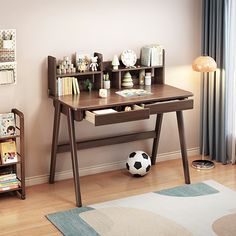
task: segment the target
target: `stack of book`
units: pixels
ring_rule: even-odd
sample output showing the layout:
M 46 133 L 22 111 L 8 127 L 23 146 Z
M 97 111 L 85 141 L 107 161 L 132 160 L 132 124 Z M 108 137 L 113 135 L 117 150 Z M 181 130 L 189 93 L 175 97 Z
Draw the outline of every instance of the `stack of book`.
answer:
M 15 189 L 19 187 L 19 182 L 17 178 L 15 173 L 11 173 L 9 174 L 4 174 L 0 175 L 0 192 L 4 192 L 3 191 Z
M 162 66 L 163 62 L 163 48 L 162 46 L 157 44 L 158 45 L 150 45 L 143 47 L 142 46 L 141 53 L 141 64 L 144 66 Z
M 77 78 L 73 77 L 62 77 L 57 79 L 57 86 L 58 96 L 67 95 L 75 94 L 79 94 L 80 92 L 79 86 Z

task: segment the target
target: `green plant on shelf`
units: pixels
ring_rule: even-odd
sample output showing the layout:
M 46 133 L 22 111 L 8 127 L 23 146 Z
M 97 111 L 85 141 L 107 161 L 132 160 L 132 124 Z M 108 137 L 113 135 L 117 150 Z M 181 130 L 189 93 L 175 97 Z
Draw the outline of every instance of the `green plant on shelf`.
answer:
M 88 79 L 87 78 L 84 82 L 84 85 L 86 89 L 87 89 L 90 93 L 93 87 L 93 83 Z

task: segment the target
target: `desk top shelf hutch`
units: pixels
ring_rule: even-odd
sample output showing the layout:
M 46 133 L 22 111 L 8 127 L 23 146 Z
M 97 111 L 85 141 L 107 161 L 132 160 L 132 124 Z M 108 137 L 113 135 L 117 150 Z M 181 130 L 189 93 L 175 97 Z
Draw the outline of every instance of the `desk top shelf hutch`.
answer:
M 184 129 L 183 117 L 182 110 L 193 109 L 193 100 L 188 98 L 194 95 L 190 92 L 171 86 L 165 84 L 165 53 L 163 49 L 163 62 L 161 66 L 142 66 L 138 58 L 135 68 L 127 68 L 121 64 L 117 70 L 112 69 L 111 61 L 102 61 L 103 56 L 99 53 L 94 53 L 98 58 L 98 71 L 93 72 L 91 71 L 61 75 L 57 74 L 57 59 L 52 56 L 48 56 L 48 89 L 49 97 L 52 98 L 55 110 L 54 117 L 54 124 L 52 146 L 51 154 L 50 183 L 54 183 L 55 170 L 56 166 L 56 153 L 71 151 L 73 172 L 75 185 L 76 201 L 76 206 L 82 206 L 80 190 L 77 150 L 128 142 L 146 139 L 153 139 L 153 143 L 151 155 L 152 164 L 156 164 L 157 151 L 160 135 L 163 113 L 172 112 L 176 112 L 178 124 L 184 171 L 185 183 L 190 183 Z M 74 125 L 74 121 L 81 121 L 85 119 L 92 123 L 96 126 L 134 121 L 139 120 L 149 119 L 152 114 L 156 115 L 155 130 L 96 139 L 97 140 L 76 140 Z M 76 77 L 79 83 L 81 90 L 80 94 L 76 95 L 57 96 L 57 79 L 64 76 L 65 77 L 71 76 Z M 146 96 L 128 97 L 123 97 L 115 93 L 119 90 L 122 90 L 121 82 L 123 77 L 127 71 L 131 74 L 135 89 L 145 89 L 152 93 Z M 60 113 L 67 115 L 69 136 L 70 138 L 69 143 L 59 144 L 58 137 L 60 122 Z M 103 77 L 104 73 L 108 73 L 111 81 L 111 89 L 109 89 L 107 98 L 100 98 L 98 90 L 103 87 Z M 152 86 L 147 86 L 139 85 L 139 71 L 151 72 L 152 82 Z M 116 113 L 94 115 L 93 110 L 106 109 L 111 108 L 117 111 Z M 88 78 L 94 85 L 93 90 L 89 93 L 83 86 L 83 81 Z M 125 106 L 137 107 L 129 111 L 125 111 Z

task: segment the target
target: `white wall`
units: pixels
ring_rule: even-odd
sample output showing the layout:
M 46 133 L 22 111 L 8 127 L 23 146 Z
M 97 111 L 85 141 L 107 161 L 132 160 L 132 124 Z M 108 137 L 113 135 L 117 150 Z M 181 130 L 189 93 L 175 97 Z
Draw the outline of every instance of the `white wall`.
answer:
M 187 148 L 194 148 L 199 146 L 198 138 L 199 132 L 199 99 L 200 75 L 191 71 L 191 61 L 200 54 L 200 34 L 201 18 L 200 9 L 201 1 L 191 0 L 147 0 L 143 1 L 127 0 L 112 1 L 108 0 L 91 1 L 71 0 L 66 1 L 58 0 L 44 0 L 38 1 L 34 0 L 10 0 L 6 1 L 0 0 L 1 11 L 0 16 L 0 29 L 15 28 L 17 31 L 17 46 L 18 80 L 16 85 L 0 87 L 0 112 L 5 112 L 15 107 L 23 111 L 25 115 L 26 147 L 26 173 L 28 177 L 47 174 L 49 171 L 51 138 L 52 134 L 53 110 L 52 102 L 47 95 L 47 56 L 52 55 L 59 58 L 65 55 L 70 55 L 77 51 L 92 53 L 96 51 L 103 53 L 105 60 L 111 60 L 114 54 L 119 54 L 125 49 L 134 49 L 138 55 L 142 46 L 151 43 L 161 43 L 166 50 L 166 83 L 191 91 L 195 94 L 195 106 L 194 110 L 184 112 L 186 128 Z M 131 150 L 142 149 L 150 153 L 151 141 L 135 142 L 80 151 L 79 155 L 81 167 L 85 167 L 124 160 Z M 141 121 L 130 123 L 104 126 L 96 128 L 84 121 L 77 124 L 78 138 L 83 138 L 109 135 L 150 129 L 154 128 L 154 119 L 147 121 Z M 175 114 L 165 114 L 160 143 L 159 153 L 173 152 L 179 150 L 178 135 Z M 68 157 L 58 159 L 57 171 L 63 171 L 71 169 L 69 153 L 59 155 Z M 67 134 L 65 128 L 60 135 L 60 140 L 66 140 Z

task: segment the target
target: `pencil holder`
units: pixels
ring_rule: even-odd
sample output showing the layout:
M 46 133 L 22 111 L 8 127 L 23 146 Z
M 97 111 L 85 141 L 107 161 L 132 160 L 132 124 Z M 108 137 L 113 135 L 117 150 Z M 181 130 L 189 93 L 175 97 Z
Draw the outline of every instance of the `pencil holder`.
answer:
M 104 81 L 104 89 L 110 89 L 110 80 L 106 80 L 108 81 Z

